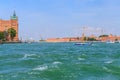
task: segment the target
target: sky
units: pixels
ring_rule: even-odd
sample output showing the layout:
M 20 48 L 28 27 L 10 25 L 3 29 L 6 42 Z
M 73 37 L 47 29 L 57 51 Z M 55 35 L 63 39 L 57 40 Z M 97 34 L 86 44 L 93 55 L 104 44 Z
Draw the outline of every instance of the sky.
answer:
M 99 34 L 97 35 L 104 34 L 109 34 L 120 35 L 120 0 L 0 0 L 0 18 L 2 19 L 9 20 L 11 15 L 13 15 L 14 9 L 18 17 L 19 25 L 19 38 L 25 39 L 29 39 L 31 38 L 37 40 L 51 38 L 70 37 L 76 37 L 81 36 L 84 31 L 85 31 L 86 35 L 91 34 L 95 34 L 93 35 Z M 85 27 L 85 30 L 83 30 L 83 27 Z

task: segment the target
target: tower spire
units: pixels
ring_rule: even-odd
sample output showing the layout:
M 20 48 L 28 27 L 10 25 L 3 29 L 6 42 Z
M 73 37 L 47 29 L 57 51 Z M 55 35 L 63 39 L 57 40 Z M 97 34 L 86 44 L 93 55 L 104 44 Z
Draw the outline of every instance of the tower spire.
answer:
M 16 16 L 15 9 L 13 15 L 14 16 Z
M 19 18 L 17 18 L 15 10 L 14 11 L 14 12 L 12 16 L 11 15 L 11 20 L 17 20 Z

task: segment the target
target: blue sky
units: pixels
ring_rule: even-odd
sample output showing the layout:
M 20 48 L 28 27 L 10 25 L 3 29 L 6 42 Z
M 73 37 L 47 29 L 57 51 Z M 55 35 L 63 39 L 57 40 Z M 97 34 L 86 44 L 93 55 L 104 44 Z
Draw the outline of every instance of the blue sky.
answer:
M 21 37 L 24 39 L 32 38 L 36 40 L 39 40 L 41 37 L 45 39 L 47 38 L 56 37 L 68 37 L 81 36 L 83 26 L 87 27 L 88 30 L 85 35 L 90 34 L 101 34 L 99 30 L 103 29 L 105 31 L 103 32 L 109 34 L 111 33 L 116 35 L 120 35 L 120 11 L 120 0 L 1 0 L 0 5 L 0 10 L 1 10 L 0 14 L 0 18 L 5 19 L 10 19 L 10 17 L 13 13 L 15 9 L 17 15 L 19 19 L 19 37 Z M 89 31 L 91 32 L 88 33 L 88 32 Z

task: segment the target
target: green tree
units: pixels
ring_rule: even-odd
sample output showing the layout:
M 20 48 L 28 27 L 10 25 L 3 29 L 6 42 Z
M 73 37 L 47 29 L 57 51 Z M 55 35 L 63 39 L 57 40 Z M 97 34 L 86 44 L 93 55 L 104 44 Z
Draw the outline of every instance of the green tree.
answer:
M 86 41 L 87 41 L 87 37 L 83 37 L 83 40 Z
M 3 41 L 5 37 L 4 36 L 4 32 L 0 32 L 0 41 Z
M 94 38 L 88 38 L 88 41 L 98 41 Z
M 9 28 L 8 31 L 9 34 L 12 41 L 13 41 L 13 40 L 16 35 L 16 30 L 13 28 Z
M 108 37 L 110 35 L 105 35 L 107 34 L 103 35 L 98 36 L 100 37 Z
M 8 31 L 4 31 L 4 33 L 3 31 L 5 40 L 6 42 L 8 39 L 8 35 L 9 37 Z
M 115 39 L 115 41 L 118 41 L 118 39 Z

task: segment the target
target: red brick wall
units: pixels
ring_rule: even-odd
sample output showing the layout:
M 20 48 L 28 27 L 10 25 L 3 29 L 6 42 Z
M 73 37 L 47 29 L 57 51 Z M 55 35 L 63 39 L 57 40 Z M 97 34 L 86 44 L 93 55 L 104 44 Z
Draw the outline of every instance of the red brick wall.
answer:
M 15 29 L 17 33 L 15 39 L 14 37 L 14 41 L 18 41 L 18 20 L 0 20 L 0 31 L 4 31 L 9 29 L 10 28 L 14 28 Z M 9 40 L 10 42 L 10 37 Z

